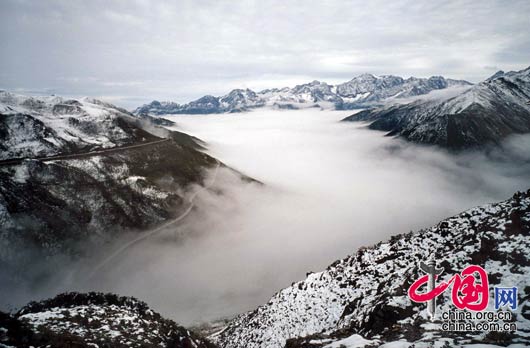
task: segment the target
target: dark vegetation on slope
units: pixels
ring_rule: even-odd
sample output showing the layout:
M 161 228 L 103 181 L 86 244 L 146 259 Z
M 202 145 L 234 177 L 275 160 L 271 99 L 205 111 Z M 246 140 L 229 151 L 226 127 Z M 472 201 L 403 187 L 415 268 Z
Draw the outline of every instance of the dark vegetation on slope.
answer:
M 63 251 L 65 246 L 86 238 L 112 237 L 109 231 L 116 234 L 121 230 L 142 230 L 153 226 L 176 215 L 187 206 L 178 192 L 189 184 L 202 182 L 205 169 L 215 166 L 216 160 L 198 150 L 198 144 L 190 137 L 181 133 L 172 133 L 172 140 L 151 146 L 136 148 L 92 159 L 84 159 L 74 164 L 69 160 L 46 163 L 39 161 L 27 161 L 21 165 L 27 176 L 24 180 L 13 180 L 16 171 L 21 169 L 15 167 L 0 171 L 0 197 L 11 218 L 11 227 L 4 229 L 3 234 L 13 237 L 7 239 L 28 247 L 33 244 L 38 247 L 44 245 L 53 253 Z M 139 177 L 134 183 L 128 182 L 128 177 Z M 153 189 L 162 194 L 159 195 L 148 194 Z

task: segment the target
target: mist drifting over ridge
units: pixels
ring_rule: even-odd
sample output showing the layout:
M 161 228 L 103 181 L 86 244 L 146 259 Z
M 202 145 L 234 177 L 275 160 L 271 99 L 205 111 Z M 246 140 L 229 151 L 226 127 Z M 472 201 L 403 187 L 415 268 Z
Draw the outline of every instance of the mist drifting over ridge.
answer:
M 178 123 L 178 129 L 199 137 L 209 143 L 208 152 L 228 165 L 266 184 L 243 184 L 231 171 L 220 169 L 212 189 L 197 196 L 197 207 L 183 223 L 132 248 L 105 267 L 93 279 L 86 280 L 87 265 L 83 265 L 61 287 L 115 292 L 144 298 L 154 308 L 186 325 L 243 312 L 265 302 L 278 290 L 305 276 L 306 272 L 321 270 L 336 259 L 352 253 L 359 247 L 372 244 L 396 234 L 426 227 L 470 207 L 504 199 L 517 190 L 526 189 L 530 180 L 529 136 L 512 137 L 505 142 L 502 149 L 485 154 L 477 152 L 454 155 L 433 147 L 416 146 L 364 128 L 364 123 L 339 123 L 349 112 L 311 110 L 291 111 L 262 110 L 234 115 L 168 117 Z M 52 286 L 50 293 L 61 289 Z

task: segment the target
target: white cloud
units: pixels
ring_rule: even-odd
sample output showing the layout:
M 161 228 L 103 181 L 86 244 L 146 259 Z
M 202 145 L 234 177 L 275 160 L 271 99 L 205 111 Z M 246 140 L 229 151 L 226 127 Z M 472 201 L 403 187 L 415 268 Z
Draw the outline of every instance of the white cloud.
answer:
M 146 99 L 171 99 L 182 102 L 207 94 L 222 94 L 242 83 L 247 86 L 262 85 L 266 79 L 272 87 L 301 76 L 322 80 L 347 80 L 359 73 L 391 74 L 424 76 L 441 74 L 451 77 L 478 81 L 492 73 L 484 67 L 497 66 L 505 70 L 524 68 L 529 64 L 530 48 L 527 26 L 530 15 L 530 3 L 526 1 L 446 1 L 369 1 L 284 2 L 275 0 L 238 2 L 228 1 L 100 1 L 83 2 L 56 0 L 33 2 L 7 0 L 0 3 L 0 46 L 5 53 L 0 58 L 3 88 L 51 89 L 63 94 L 129 95 L 142 96 Z M 56 80 L 57 76 L 84 78 L 86 83 L 69 84 L 67 80 Z M 115 86 L 88 80 L 93 75 L 100 81 L 112 81 Z M 279 81 L 270 80 L 270 76 L 279 76 Z
M 527 189 L 530 178 L 530 136 L 518 136 L 508 141 L 503 150 L 486 156 L 480 153 L 452 155 L 434 148 L 410 144 L 367 129 L 360 124 L 338 122 L 347 112 L 310 110 L 298 111 L 271 111 L 263 109 L 249 113 L 220 115 L 172 116 L 179 128 L 208 142 L 210 153 L 228 165 L 264 182 L 266 186 L 245 185 L 226 170 L 219 171 L 213 191 L 201 193 L 197 199 L 197 209 L 180 225 L 129 250 L 107 264 L 96 278 L 84 279 L 94 269 L 76 272 L 68 264 L 69 271 L 77 275 L 72 282 L 45 295 L 42 288 L 34 298 L 72 289 L 107 291 L 136 296 L 146 301 L 156 309 L 186 325 L 194 321 L 241 313 L 267 301 L 276 291 L 304 277 L 306 272 L 321 270 L 337 259 L 353 253 L 358 247 L 372 245 L 393 235 L 430 226 L 445 218 L 474 206 L 506 199 L 517 190 Z M 93 257 L 96 265 L 119 247 L 115 246 L 108 249 L 98 248 L 102 255 Z

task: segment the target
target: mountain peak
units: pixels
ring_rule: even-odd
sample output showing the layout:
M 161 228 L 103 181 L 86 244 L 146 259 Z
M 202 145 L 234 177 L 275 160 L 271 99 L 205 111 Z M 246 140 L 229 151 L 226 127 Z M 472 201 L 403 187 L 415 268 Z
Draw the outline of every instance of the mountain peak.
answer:
M 310 107 L 333 108 L 343 110 L 371 106 L 384 103 L 388 98 L 405 98 L 425 94 L 438 89 L 468 84 L 466 81 L 448 80 L 440 76 L 433 76 L 429 78 L 412 78 L 405 80 L 401 77 L 392 75 L 386 75 L 376 76 L 365 72 L 349 81 L 335 86 L 316 80 L 289 88 L 279 88 L 266 89 L 257 93 L 248 88 L 244 89 L 234 89 L 227 94 L 219 97 L 207 96 L 183 105 L 173 104 L 165 106 L 153 105 L 148 104 L 138 108 L 134 113 L 171 114 L 202 114 L 238 112 L 260 107 L 267 106 L 289 109 L 298 109 Z
M 374 75 L 369 73 L 364 73 L 355 77 L 351 80 L 349 81 L 366 80 L 375 80 L 378 78 Z
M 461 150 L 474 147 L 482 147 L 497 144 L 505 137 L 511 134 L 521 134 L 530 132 L 530 107 L 527 99 L 530 94 L 530 80 L 528 76 L 528 71 L 523 70 L 518 72 L 498 73 L 483 82 L 468 88 L 452 89 L 453 93 L 440 94 L 436 97 L 420 99 L 410 103 L 362 111 L 345 119 L 347 121 L 371 121 L 369 128 L 386 131 L 391 135 L 399 135 L 410 141 L 440 146 L 454 150 Z M 452 85 L 467 86 L 468 82 L 461 82 L 454 80 L 446 80 L 441 77 L 430 77 L 426 85 L 433 89 L 442 89 Z M 425 86 L 420 79 L 409 82 L 413 88 L 410 92 L 425 94 L 422 90 Z M 481 126 L 477 127 L 477 121 Z
M 213 344 L 171 320 L 164 318 L 159 314 L 151 309 L 143 302 L 131 297 L 122 297 L 117 295 L 92 292 L 88 293 L 74 293 L 59 294 L 55 298 L 38 302 L 32 302 L 13 315 L 0 312 L 0 328 L 3 332 L 2 341 L 10 346 L 60 347 L 95 347 L 99 346 L 108 347 L 123 347 L 130 346 L 134 347 L 169 346 L 177 348 L 191 347 L 204 348 L 216 348 Z M 45 327 L 46 334 L 41 333 Z
M 491 81 L 495 79 L 504 75 L 506 73 L 502 70 L 497 71 L 495 74 L 494 74 L 485 80 L 487 81 Z

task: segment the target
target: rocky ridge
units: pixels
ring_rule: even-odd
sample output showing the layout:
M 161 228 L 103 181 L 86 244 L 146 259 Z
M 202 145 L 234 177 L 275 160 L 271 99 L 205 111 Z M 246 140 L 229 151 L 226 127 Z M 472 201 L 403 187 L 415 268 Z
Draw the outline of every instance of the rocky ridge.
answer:
M 363 108 L 369 106 L 379 105 L 391 99 L 401 99 L 426 94 L 434 90 L 444 89 L 457 86 L 471 86 L 469 82 L 460 80 L 446 79 L 440 76 L 433 76 L 429 78 L 417 78 L 413 77 L 406 79 L 397 76 L 389 75 L 376 76 L 371 74 L 363 74 L 347 82 L 336 85 L 331 85 L 324 82 L 314 81 L 293 87 L 267 89 L 259 92 L 255 92 L 249 89 L 235 89 L 226 95 L 218 97 L 208 95 L 191 102 L 182 105 L 174 102 L 164 102 L 154 101 L 138 108 L 133 112 L 138 115 L 143 114 L 159 115 L 168 114 L 203 114 L 240 112 L 267 106 L 282 109 L 300 109 L 314 107 L 337 109 L 341 110 Z
M 307 278 L 282 290 L 272 297 L 269 302 L 248 313 L 240 315 L 228 324 L 226 328 L 210 337 L 217 344 L 225 348 L 282 347 L 346 347 L 377 347 L 386 343 L 400 342 L 396 346 L 403 347 L 460 346 L 473 343 L 502 345 L 513 344 L 530 345 L 530 288 L 527 275 L 530 270 L 530 258 L 526 251 L 530 249 L 530 191 L 517 193 L 508 200 L 471 209 L 419 232 L 396 236 L 369 248 L 362 248 L 350 256 L 332 263 L 325 271 L 309 274 Z M 493 286 L 518 286 L 518 307 L 513 312 L 513 319 L 519 329 L 515 332 L 453 332 L 440 330 L 440 321 L 431 322 L 425 304 L 414 303 L 407 297 L 407 289 L 420 275 L 419 262 L 435 258 L 444 269 L 439 281 L 445 281 L 472 263 L 483 267 L 489 274 L 490 292 L 489 311 L 493 310 Z M 445 293 L 438 298 L 438 313 L 455 309 L 449 298 L 450 294 Z
M 415 101 L 403 104 L 399 103 L 362 111 L 344 119 L 344 121 L 359 121 L 368 122 L 370 129 L 385 131 L 390 136 L 398 136 L 412 142 L 439 146 L 453 150 L 459 150 L 493 145 L 497 145 L 509 135 L 530 133 L 530 67 L 521 71 L 504 73 L 500 71 L 484 81 L 468 89 L 461 91 L 455 95 L 443 96 L 436 98 L 421 98 Z

